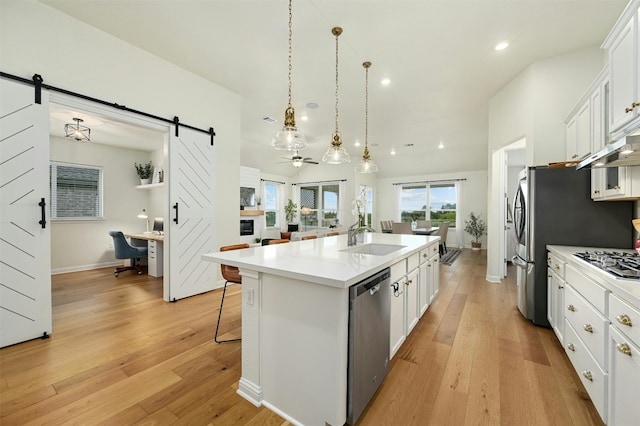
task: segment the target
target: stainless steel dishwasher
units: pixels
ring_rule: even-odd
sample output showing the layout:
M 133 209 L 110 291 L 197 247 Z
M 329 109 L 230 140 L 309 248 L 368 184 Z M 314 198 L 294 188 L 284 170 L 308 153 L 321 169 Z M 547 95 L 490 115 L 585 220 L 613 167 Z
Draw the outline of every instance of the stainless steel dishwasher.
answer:
M 349 331 L 347 387 L 347 424 L 354 425 L 388 373 L 390 348 L 390 269 L 387 268 L 351 287 L 350 286 L 349 321 Z

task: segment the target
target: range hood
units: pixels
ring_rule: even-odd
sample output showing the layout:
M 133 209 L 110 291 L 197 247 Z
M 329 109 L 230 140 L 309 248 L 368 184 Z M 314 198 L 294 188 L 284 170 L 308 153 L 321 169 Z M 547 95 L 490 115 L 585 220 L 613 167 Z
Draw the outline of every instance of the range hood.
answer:
M 587 157 L 578 163 L 576 168 L 578 170 L 585 168 L 617 167 L 624 166 L 635 166 L 640 165 L 640 134 L 625 137 L 607 145 L 601 150 L 594 154 Z

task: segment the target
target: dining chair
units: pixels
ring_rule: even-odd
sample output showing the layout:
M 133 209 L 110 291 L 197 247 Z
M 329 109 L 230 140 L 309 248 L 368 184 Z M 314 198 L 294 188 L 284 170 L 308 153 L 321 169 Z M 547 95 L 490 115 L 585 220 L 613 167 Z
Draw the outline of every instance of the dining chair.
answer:
M 339 234 L 339 232 L 330 232 L 326 234 L 327 237 L 334 236 L 340 235 Z
M 392 225 L 392 233 L 395 234 L 413 234 L 413 233 L 410 222 L 394 222 Z
M 273 239 L 268 242 L 268 245 L 274 245 L 279 244 L 288 243 L 291 241 L 287 239 Z
M 432 223 L 431 220 L 427 219 L 425 220 L 417 220 L 417 227 L 420 228 L 430 228 L 432 227 Z
M 308 240 L 317 239 L 317 235 L 307 235 L 309 236 L 305 236 L 301 237 L 301 240 Z
M 449 221 L 445 221 L 440 224 L 438 231 L 435 235 L 439 236 L 441 238 L 439 244 L 439 248 L 440 256 L 444 255 L 447 251 L 446 242 L 447 235 L 450 222 Z
M 218 334 L 223 307 L 226 291 L 228 283 L 242 284 L 242 278 L 237 267 L 221 264 L 221 269 L 222 275 L 225 280 L 219 311 L 217 323 L 214 338 L 215 343 L 223 343 L 227 342 L 240 341 L 241 338 L 222 340 L 218 340 Z M 241 244 L 238 244 L 220 247 L 220 252 L 249 248 L 251 246 L 245 242 Z

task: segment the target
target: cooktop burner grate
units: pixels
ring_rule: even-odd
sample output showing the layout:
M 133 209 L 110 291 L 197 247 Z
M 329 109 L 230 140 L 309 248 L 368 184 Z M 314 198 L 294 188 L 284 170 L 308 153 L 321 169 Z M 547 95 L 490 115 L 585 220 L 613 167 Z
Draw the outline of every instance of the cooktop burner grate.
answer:
M 574 256 L 578 257 L 587 262 L 618 277 L 633 279 L 640 279 L 640 258 L 634 254 L 621 252 L 608 251 L 574 252 Z

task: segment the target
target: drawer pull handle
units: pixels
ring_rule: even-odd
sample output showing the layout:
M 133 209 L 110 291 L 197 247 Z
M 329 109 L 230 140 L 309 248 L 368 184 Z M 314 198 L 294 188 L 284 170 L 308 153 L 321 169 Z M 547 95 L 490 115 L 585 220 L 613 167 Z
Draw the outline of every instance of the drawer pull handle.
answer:
M 567 346 L 568 349 L 574 352 L 575 352 L 575 348 L 574 344 L 570 343 Z
M 558 285 L 558 289 L 561 289 L 559 290 L 564 289 L 564 286 L 560 285 Z
M 619 314 L 616 318 L 619 323 L 630 327 L 632 326 L 632 322 L 630 317 L 628 315 L 624 314 L 620 315 Z
M 408 280 L 405 282 L 405 286 L 406 284 L 407 286 L 411 284 L 412 284 L 413 281 L 412 280 Z
M 423 258 L 427 258 L 428 256 L 425 252 L 423 255 Z
M 575 306 L 570 304 L 571 305 L 568 305 L 567 309 L 572 312 L 575 312 L 576 310 Z
M 593 328 L 591 324 L 585 324 L 583 327 L 586 332 L 593 333 Z
M 623 354 L 628 356 L 632 356 L 632 353 L 630 348 L 628 344 L 626 343 L 620 343 L 616 345 L 617 350 Z
M 561 269 L 559 268 L 561 267 L 557 264 L 553 266 L 555 267 L 554 268 L 557 270 Z
M 592 382 L 593 382 L 593 378 L 592 373 L 590 370 L 586 370 L 582 372 L 582 375 L 588 380 Z

